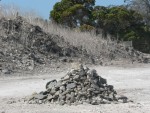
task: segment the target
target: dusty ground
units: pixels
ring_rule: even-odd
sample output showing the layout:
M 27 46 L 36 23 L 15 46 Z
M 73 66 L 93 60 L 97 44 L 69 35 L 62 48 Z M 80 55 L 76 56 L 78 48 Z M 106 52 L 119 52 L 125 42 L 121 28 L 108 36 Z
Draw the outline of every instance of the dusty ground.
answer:
M 63 72 L 58 74 L 52 74 L 48 75 L 48 74 L 38 76 L 18 77 L 2 77 L 1 75 L 0 82 L 0 113 L 150 113 L 150 66 L 149 64 L 145 65 L 132 66 L 128 67 L 99 67 L 101 66 L 95 67 L 91 67 L 97 70 L 99 75 L 107 79 L 108 83 L 114 85 L 114 86 L 117 91 L 119 95 L 123 95 L 127 96 L 130 100 L 133 100 L 133 102 L 122 104 L 117 104 L 111 103 L 113 104 L 99 105 L 94 106 L 92 105 L 84 105 L 72 106 L 64 105 L 66 106 L 61 106 L 54 104 L 50 104 L 34 105 L 25 103 L 22 98 L 31 94 L 34 92 L 44 91 L 46 82 L 54 78 L 58 79 L 59 78 L 63 76 L 67 72 Z

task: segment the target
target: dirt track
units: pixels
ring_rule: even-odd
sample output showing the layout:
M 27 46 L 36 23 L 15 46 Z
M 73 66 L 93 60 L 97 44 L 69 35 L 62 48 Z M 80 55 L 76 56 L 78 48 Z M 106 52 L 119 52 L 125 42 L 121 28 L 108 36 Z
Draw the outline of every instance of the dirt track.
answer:
M 130 100 L 133 100 L 133 103 L 119 104 L 110 104 L 95 106 L 89 105 L 67 106 L 68 105 L 62 106 L 51 104 L 33 105 L 24 103 L 21 98 L 25 98 L 24 97 L 29 95 L 36 91 L 36 92 L 43 91 L 45 90 L 45 86 L 46 82 L 54 78 L 59 78 L 63 76 L 66 72 L 61 73 L 59 74 L 43 75 L 31 77 L 1 77 L 0 80 L 0 113 L 150 113 L 150 65 L 141 65 L 143 66 L 129 67 L 131 68 L 115 67 L 91 67 L 95 69 L 96 69 L 99 75 L 107 79 L 108 83 L 114 85 L 114 87 L 117 91 L 119 95 L 123 95 L 127 96 Z

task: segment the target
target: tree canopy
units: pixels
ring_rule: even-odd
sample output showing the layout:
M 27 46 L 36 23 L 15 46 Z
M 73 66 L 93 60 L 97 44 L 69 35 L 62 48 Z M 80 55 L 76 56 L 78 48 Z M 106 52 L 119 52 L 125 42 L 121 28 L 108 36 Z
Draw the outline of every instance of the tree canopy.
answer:
M 54 6 L 52 11 L 50 13 L 50 18 L 56 22 L 57 23 L 65 25 L 71 27 L 76 27 L 81 25 L 86 24 L 90 22 L 90 17 L 91 9 L 92 11 L 94 4 L 95 6 L 95 0 L 61 0 L 61 2 L 57 2 Z
M 50 13 L 50 19 L 59 24 L 72 28 L 80 28 L 81 31 L 89 31 L 93 30 L 98 31 L 99 29 L 101 30 L 104 37 L 107 37 L 107 34 L 110 34 L 111 36 L 116 38 L 120 40 L 129 40 L 133 41 L 134 48 L 138 48 L 137 44 L 141 43 L 142 42 L 148 42 L 147 45 L 149 46 L 149 50 L 148 50 L 150 53 L 150 41 L 149 37 L 150 31 L 150 0 L 125 0 L 125 2 L 129 1 L 127 5 L 117 6 L 111 6 L 107 7 L 101 6 L 95 6 L 95 0 L 60 0 L 62 1 L 56 3 L 53 8 L 53 9 Z M 97 32 L 95 33 L 99 33 L 101 32 Z

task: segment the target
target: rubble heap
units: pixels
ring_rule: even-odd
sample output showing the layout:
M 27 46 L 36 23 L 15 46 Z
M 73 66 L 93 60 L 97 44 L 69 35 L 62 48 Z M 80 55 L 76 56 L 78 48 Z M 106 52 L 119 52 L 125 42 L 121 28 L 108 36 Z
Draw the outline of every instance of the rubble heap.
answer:
M 118 100 L 123 100 L 124 103 L 127 102 L 127 97 L 121 97 L 117 98 L 117 93 L 114 89 L 112 85 L 108 85 L 107 82 L 108 81 L 97 74 L 96 70 L 92 69 L 91 71 L 88 67 L 83 67 L 81 64 L 78 69 L 73 69 L 69 72 L 63 77 L 59 80 L 58 81 L 56 80 L 49 81 L 46 85 L 46 91 L 41 92 L 38 94 L 36 93 L 31 96 L 28 101 L 31 104 L 36 103 L 40 104 L 49 102 L 52 103 L 57 103 L 61 105 L 67 104 L 70 105 L 87 103 L 89 104 L 96 105 L 114 102 L 118 102 Z

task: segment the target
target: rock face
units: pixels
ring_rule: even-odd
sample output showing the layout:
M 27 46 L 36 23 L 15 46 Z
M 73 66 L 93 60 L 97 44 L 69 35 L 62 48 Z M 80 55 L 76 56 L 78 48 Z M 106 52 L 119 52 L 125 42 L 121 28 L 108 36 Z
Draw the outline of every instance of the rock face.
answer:
M 120 102 L 117 100 L 122 100 L 125 104 L 125 100 L 127 103 L 127 97 L 125 97 L 122 99 L 121 97 L 117 98 L 116 96 L 117 94 L 112 85 L 108 85 L 107 82 L 108 81 L 97 74 L 96 70 L 92 69 L 91 71 L 89 68 L 85 67 L 85 69 L 81 64 L 78 69 L 73 69 L 69 72 L 63 77 L 58 81 L 54 80 L 50 81 L 46 84 L 46 91 L 40 93 L 33 96 L 32 95 L 32 99 L 29 99 L 29 103 L 37 103 L 41 104 L 41 102 L 44 103 L 51 102 L 49 103 L 55 102 L 61 105 L 67 104 L 70 105 L 74 105 L 86 103 L 94 105 L 104 104 L 108 103 L 108 104 L 115 101 L 116 102 Z

